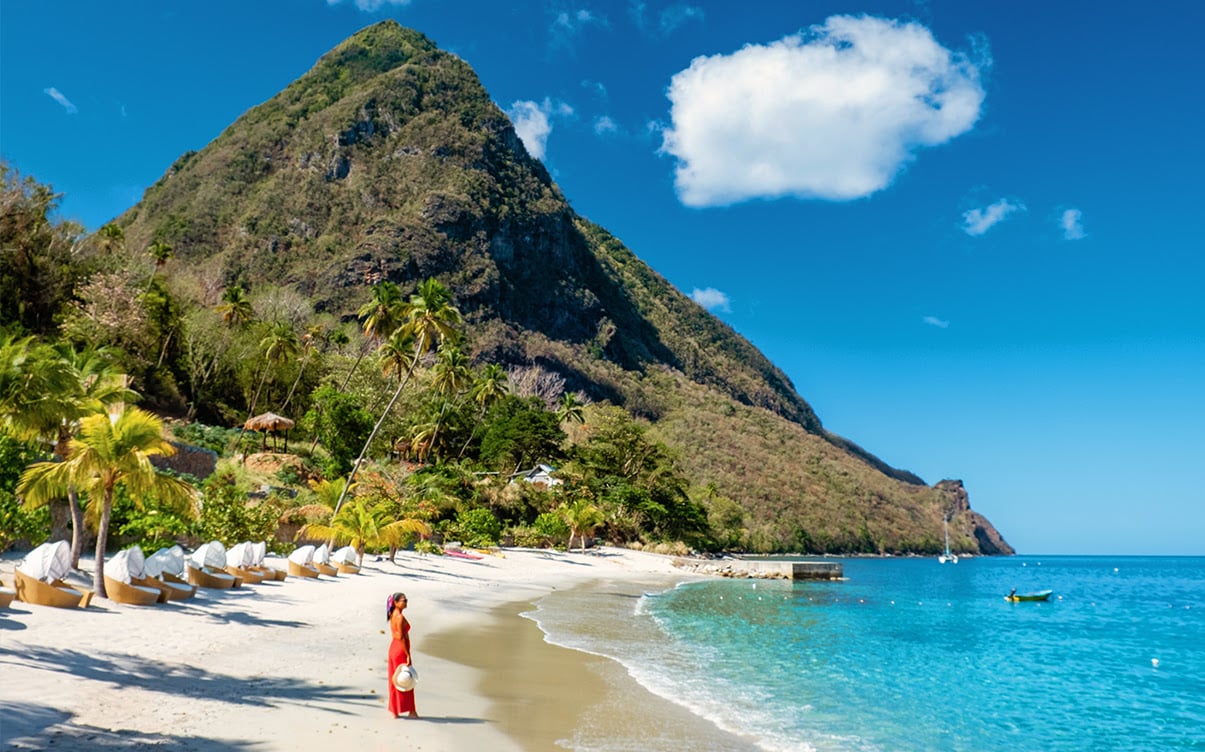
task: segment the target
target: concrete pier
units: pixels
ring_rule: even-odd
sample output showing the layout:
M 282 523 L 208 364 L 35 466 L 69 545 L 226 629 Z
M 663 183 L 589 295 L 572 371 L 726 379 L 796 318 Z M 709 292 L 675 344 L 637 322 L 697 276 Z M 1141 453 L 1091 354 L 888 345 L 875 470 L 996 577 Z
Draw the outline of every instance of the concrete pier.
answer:
M 701 574 L 733 578 L 805 580 L 843 580 L 843 564 L 836 562 L 796 561 L 765 559 L 741 559 L 729 558 L 712 560 L 701 559 L 675 558 L 673 564 L 677 567 Z

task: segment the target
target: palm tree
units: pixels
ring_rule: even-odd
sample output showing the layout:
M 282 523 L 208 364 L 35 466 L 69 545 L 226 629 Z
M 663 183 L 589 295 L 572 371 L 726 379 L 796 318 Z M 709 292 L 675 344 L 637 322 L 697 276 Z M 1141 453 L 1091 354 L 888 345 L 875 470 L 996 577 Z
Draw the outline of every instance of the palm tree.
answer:
M 448 344 L 438 349 L 433 376 L 432 385 L 443 398 L 439 414 L 434 423 L 429 442 L 431 450 L 435 449 L 440 429 L 455 396 L 467 389 L 472 375 L 467 356 L 454 344 Z
M 254 310 L 250 301 L 247 297 L 244 289 L 240 286 L 230 286 L 224 291 L 221 304 L 216 307 L 217 312 L 221 314 L 224 322 L 232 328 L 241 328 L 251 322 L 254 318 Z
M 352 484 L 357 471 L 386 418 L 396 403 L 419 361 L 437 343 L 458 339 L 459 333 L 457 327 L 461 320 L 460 312 L 453 306 L 451 292 L 435 278 L 429 278 L 419 284 L 417 293 L 412 295 L 405 311 L 405 321 L 401 328 L 414 337 L 413 354 L 407 371 L 377 421 L 349 474 L 348 487 Z M 346 487 L 336 506 L 336 513 L 348 494 Z
M 147 253 L 152 257 L 156 271 L 160 270 L 166 265 L 167 261 L 174 257 L 174 250 L 171 245 L 161 240 L 155 240 L 147 249 Z
M 161 419 L 136 407 L 124 407 L 106 414 L 93 414 L 82 419 L 78 438 L 73 442 L 69 458 L 64 462 L 40 462 L 32 464 L 22 473 L 17 490 L 24 498 L 27 505 L 38 506 L 60 496 L 73 486 L 85 491 L 100 510 L 95 556 L 94 591 L 105 596 L 103 569 L 111 513 L 115 490 L 120 485 L 124 486 L 135 500 L 151 492 L 165 500 L 193 504 L 197 496 L 195 489 L 178 478 L 159 474 L 149 460 L 153 456 L 169 456 L 176 450 L 163 436 Z
M 390 337 L 403 323 L 405 312 L 406 302 L 402 295 L 401 289 L 395 282 L 384 281 L 372 287 L 372 298 L 357 311 L 357 315 L 362 321 L 364 333 L 371 343 L 380 343 Z M 340 391 L 346 390 L 347 386 L 367 351 L 362 348 L 357 358 L 340 387 Z
M 416 519 L 393 519 L 388 504 L 378 503 L 374 505 L 365 500 L 354 499 L 333 516 L 328 524 L 309 523 L 299 531 L 298 537 L 330 540 L 332 545 L 351 545 L 356 549 L 360 566 L 367 546 L 399 546 L 406 536 L 411 534 L 426 536 L 431 532 L 426 523 Z
M 406 368 L 412 358 L 415 342 L 413 334 L 405 329 L 396 329 L 378 349 L 378 356 L 382 370 L 382 375 L 387 376 L 393 375 L 400 382 L 404 376 Z
M 284 413 L 301 379 L 309 359 L 320 343 L 327 341 L 328 335 L 326 328 L 319 324 L 308 326 L 306 333 L 301 337 L 301 345 L 303 356 L 296 376 L 285 399 L 280 408 L 280 413 Z
M 571 547 L 574 536 L 580 537 L 583 553 L 585 549 L 586 534 L 593 532 L 605 519 L 603 512 L 595 505 L 586 499 L 579 498 L 567 504 L 562 504 L 557 511 L 565 522 L 570 528 L 570 536 L 567 549 Z
M 248 413 L 248 420 L 253 416 L 263 387 L 269 374 L 274 368 L 278 368 L 298 353 L 299 345 L 296 333 L 288 322 L 275 322 L 260 343 L 264 359 L 264 365 L 259 382 L 249 404 Z M 236 441 L 236 449 L 241 447 L 246 428 L 245 421 Z
M 561 423 L 570 422 L 582 423 L 585 421 L 584 410 L 584 404 L 579 401 L 575 393 L 567 392 L 563 392 L 558 403 L 557 414 L 558 419 Z
M 111 369 L 111 363 L 104 349 L 77 352 L 69 348 L 35 344 L 32 337 L 0 339 L 0 425 L 21 440 L 43 439 L 54 444 L 54 453 L 60 462 L 69 456 L 71 439 L 81 417 L 103 411 L 109 406 L 137 399 L 138 395 L 126 386 L 125 377 Z M 83 519 L 75 488 L 69 488 L 65 496 L 72 527 L 71 554 L 73 567 L 78 565 L 83 541 Z
M 510 391 L 508 376 L 505 370 L 499 364 L 491 363 L 486 365 L 476 380 L 470 388 L 469 396 L 480 408 L 477 424 L 474 425 L 458 456 L 462 458 L 472 440 L 478 427 L 483 420 L 490 407 Z
M 396 332 L 402 321 L 406 304 L 398 285 L 390 281 L 384 281 L 372 287 L 372 298 L 358 309 L 357 316 L 362 319 L 364 332 L 370 343 L 379 343 L 388 339 Z M 366 349 L 362 348 L 338 390 L 344 392 L 366 353 Z M 316 449 L 319 440 L 316 435 L 310 447 L 311 454 Z
M 119 250 L 123 247 L 125 238 L 123 229 L 117 224 L 110 222 L 101 227 L 97 233 L 101 250 L 111 254 L 115 251 Z

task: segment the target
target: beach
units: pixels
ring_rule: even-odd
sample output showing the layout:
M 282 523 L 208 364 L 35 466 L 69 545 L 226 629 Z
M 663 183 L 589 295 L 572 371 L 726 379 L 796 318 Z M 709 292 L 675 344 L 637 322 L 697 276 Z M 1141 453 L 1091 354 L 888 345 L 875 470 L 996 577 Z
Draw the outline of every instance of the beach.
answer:
M 659 738 L 689 742 L 724 734 L 671 702 L 648 693 L 611 660 L 546 643 L 535 621 L 519 615 L 553 591 L 615 583 L 666 588 L 696 577 L 673 567 L 670 557 L 607 547 L 589 553 L 508 550 L 476 560 L 402 552 L 393 563 L 366 557 L 361 574 L 248 585 L 232 590 L 200 590 L 195 599 L 140 608 L 96 597 L 87 609 L 58 609 L 16 602 L 0 613 L 0 739 L 6 749 L 101 749 L 159 745 L 186 750 L 291 750 L 350 745 L 359 750 L 423 749 L 572 750 L 577 724 L 591 716 L 628 716 L 614 731 L 620 736 L 643 718 L 660 723 Z M 385 710 L 387 632 L 385 597 L 395 591 L 406 592 L 419 680 L 416 696 L 419 719 L 395 719 Z M 20 555 L 9 552 L 0 561 L 0 579 L 9 587 Z M 284 570 L 285 561 L 270 558 L 268 563 Z

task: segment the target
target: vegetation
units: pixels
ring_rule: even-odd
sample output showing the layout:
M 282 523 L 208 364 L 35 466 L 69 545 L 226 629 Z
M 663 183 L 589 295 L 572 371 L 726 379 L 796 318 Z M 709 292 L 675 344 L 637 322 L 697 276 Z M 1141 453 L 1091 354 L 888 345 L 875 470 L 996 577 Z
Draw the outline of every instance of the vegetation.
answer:
M 56 218 L 55 192 L 0 163 L 0 429 L 0 543 L 98 531 L 97 545 L 264 538 L 289 546 L 297 534 L 389 553 L 443 534 L 483 544 L 501 539 L 562 545 L 598 536 L 617 543 L 716 550 L 895 553 L 939 553 L 943 515 L 953 512 L 950 543 L 959 551 L 995 552 L 990 524 L 970 511 L 960 486 L 928 486 L 827 430 L 783 374 L 748 342 L 682 295 L 606 231 L 577 216 L 463 61 L 389 21 L 352 36 L 281 93 L 246 113 L 202 151 L 183 155 L 133 208 L 95 233 Z M 203 482 L 177 475 L 168 485 L 190 483 L 205 500 L 199 517 L 167 497 L 122 492 L 170 476 L 130 474 L 107 491 L 65 469 L 103 411 L 136 401 L 125 414 L 163 416 L 176 443 L 200 445 L 221 455 L 218 472 Z M 295 456 L 268 470 L 251 461 L 263 438 L 241 428 L 248 416 L 270 410 L 295 418 Z M 512 476 L 543 462 L 556 468 L 557 486 L 512 482 Z M 18 505 L 15 476 L 29 467 L 26 501 L 49 501 L 49 512 Z M 134 452 L 168 454 L 149 428 Z

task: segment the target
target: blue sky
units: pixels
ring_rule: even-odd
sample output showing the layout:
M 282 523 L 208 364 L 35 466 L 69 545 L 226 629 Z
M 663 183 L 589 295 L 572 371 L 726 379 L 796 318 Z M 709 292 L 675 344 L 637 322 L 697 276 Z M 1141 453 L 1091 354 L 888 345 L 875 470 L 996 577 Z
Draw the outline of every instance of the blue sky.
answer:
M 611 230 L 656 270 L 748 338 L 785 371 L 828 428 L 930 481 L 962 478 L 973 503 L 1023 553 L 1205 554 L 1205 147 L 1202 140 L 1205 3 L 1187 1 L 1123 7 L 1084 2 L 993 4 L 938 0 L 927 2 L 489 2 L 411 1 L 5 2 L 0 9 L 0 152 L 13 166 L 64 193 L 61 214 L 94 229 L 132 205 L 183 151 L 202 148 L 245 110 L 273 96 L 346 36 L 383 18 L 394 18 L 468 61 L 579 213 Z

